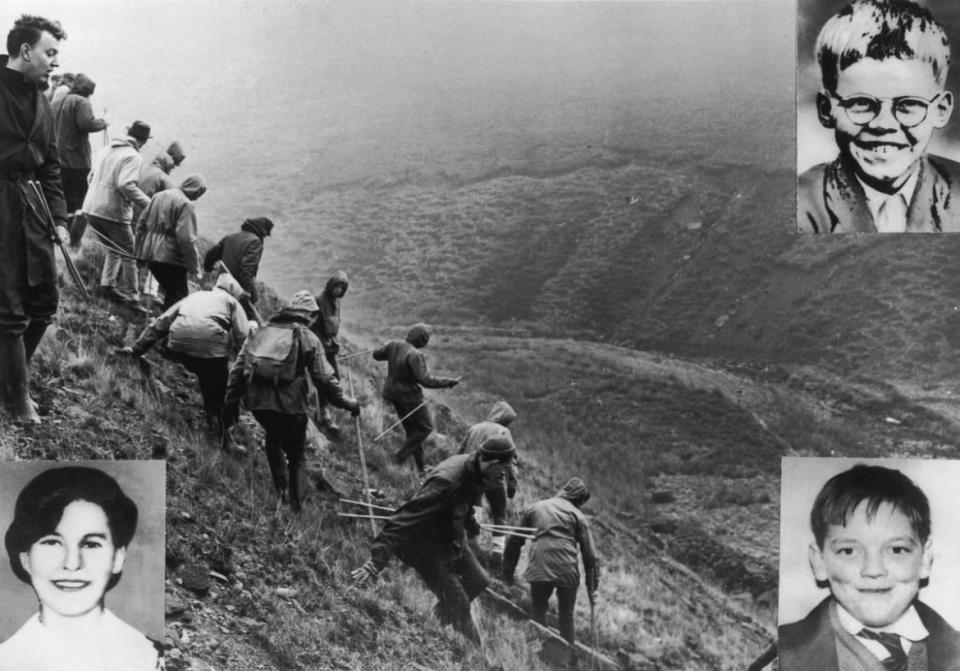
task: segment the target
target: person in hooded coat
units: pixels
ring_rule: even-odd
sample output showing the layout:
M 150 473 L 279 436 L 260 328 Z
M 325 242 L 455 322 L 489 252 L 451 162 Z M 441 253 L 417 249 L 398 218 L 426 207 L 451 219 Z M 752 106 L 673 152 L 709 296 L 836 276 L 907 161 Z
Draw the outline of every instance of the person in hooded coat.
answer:
M 105 130 L 108 124 L 105 119 L 95 117 L 89 98 L 95 92 L 96 83 L 84 73 L 78 73 L 75 78 L 69 93 L 58 101 L 53 108 L 55 120 L 62 179 L 68 215 L 77 212 L 82 206 L 88 187 L 87 179 L 91 168 L 91 149 L 89 141 L 89 133 Z
M 470 604 L 490 584 L 490 579 L 470 549 L 466 535 L 478 533 L 480 527 L 474 517 L 473 503 L 489 483 L 500 479 L 515 455 L 515 448 L 501 437 L 493 437 L 484 442 L 475 453 L 451 456 L 432 468 L 413 496 L 393 513 L 373 542 L 371 549 L 371 557 L 365 564 L 351 572 L 353 584 L 359 587 L 372 583 L 395 556 L 415 570 L 438 600 L 434 611 L 442 623 L 452 625 L 474 643 L 480 643 L 480 634 L 470 614 Z
M 34 179 L 38 182 L 61 235 L 66 236 L 67 217 L 62 189 L 53 115 L 42 90 L 51 69 L 57 66 L 55 44 L 66 37 L 59 24 L 40 17 L 24 17 L 18 20 L 8 36 L 8 42 L 22 42 L 9 56 L 0 56 L 0 104 L 6 113 L 0 115 L 0 224 L 0 401 L 11 419 L 36 423 L 41 419 L 29 395 L 29 363 L 59 305 L 56 263 L 49 222 L 40 214 L 42 206 L 27 182 Z M 54 46 L 53 56 L 49 52 L 51 42 Z
M 513 437 L 508 427 L 516 420 L 517 414 L 510 405 L 504 401 L 498 401 L 493 407 L 486 420 L 470 427 L 461 445 L 459 453 L 474 453 L 489 437 L 500 436 L 513 444 Z M 506 523 L 507 515 L 507 501 L 514 498 L 517 488 L 517 462 L 515 458 L 500 480 L 492 483 L 485 489 L 483 494 L 489 505 L 493 524 L 502 525 Z M 504 548 L 503 533 L 494 531 L 493 534 L 495 550 L 502 552 Z
M 239 300 L 244 294 L 242 287 L 227 273 L 218 278 L 214 289 L 197 291 L 177 302 L 149 324 L 131 347 L 124 348 L 120 351 L 140 358 L 161 338 L 168 337 L 167 348 L 198 380 L 209 427 L 219 437 L 222 431 L 221 419 L 226 389 L 230 356 L 246 338 L 248 331 L 248 322 Z
M 205 193 L 206 187 L 203 177 L 199 175 L 189 175 L 179 187 L 160 192 L 153 197 L 138 222 L 135 253 L 138 259 L 146 261 L 149 269 L 164 292 L 164 311 L 188 295 L 188 278 L 194 278 L 198 281 L 202 276 L 197 238 L 197 224 L 193 202 Z
M 574 623 L 574 611 L 580 579 L 578 564 L 578 547 L 583 563 L 590 602 L 594 602 L 599 576 L 599 564 L 588 521 L 580 509 L 591 497 L 582 479 L 573 476 L 554 497 L 535 502 L 523 512 L 519 526 L 536 528 L 535 536 L 524 576 L 530 586 L 534 622 L 545 624 L 548 602 L 553 590 L 557 591 L 559 632 L 571 645 L 575 642 Z M 514 574 L 525 539 L 521 536 L 511 536 L 508 540 L 504 552 L 502 569 L 504 582 L 509 585 L 514 583 Z
M 452 388 L 458 384 L 458 379 L 443 377 L 435 377 L 430 374 L 426 360 L 420 349 L 428 344 L 431 333 L 430 326 L 419 322 L 409 330 L 404 341 L 391 341 L 373 351 L 372 356 L 376 361 L 388 361 L 388 371 L 382 394 L 383 398 L 393 404 L 407 437 L 396 455 L 397 463 L 403 464 L 409 456 L 413 456 L 418 470 L 421 474 L 425 472 L 423 443 L 433 430 L 432 418 L 424 401 L 423 388 Z
M 348 278 L 344 271 L 337 271 L 327 282 L 323 293 L 314 296 L 320 310 L 318 319 L 311 328 L 322 344 L 326 359 L 333 369 L 336 376 L 340 380 L 340 372 L 337 360 L 337 355 L 340 349 L 340 343 L 338 335 L 340 324 L 340 303 L 349 286 Z M 319 407 L 319 425 L 335 436 L 339 431 L 339 427 L 332 419 L 329 406 L 321 403 Z
M 150 125 L 135 120 L 128 129 L 125 137 L 112 139 L 108 147 L 97 152 L 93 162 L 88 190 L 82 206 L 89 227 L 106 250 L 100 281 L 100 289 L 107 297 L 141 310 L 137 296 L 136 266 L 134 258 L 134 243 L 132 220 L 134 203 L 146 208 L 150 200 L 139 186 L 139 177 L 142 161 L 139 151 L 150 138 Z
M 271 234 L 274 224 L 270 219 L 263 217 L 244 220 L 240 232 L 227 235 L 208 251 L 204 258 L 203 267 L 206 272 L 212 271 L 217 261 L 222 261 L 229 271 L 237 280 L 249 295 L 252 304 L 257 304 L 259 296 L 256 286 L 256 279 L 263 250 L 263 239 Z M 248 314 L 251 319 L 255 315 Z
M 324 401 L 349 411 L 355 416 L 359 415 L 360 405 L 355 399 L 345 396 L 342 387 L 324 358 L 321 344 L 309 328 L 319 309 L 310 291 L 298 291 L 293 297 L 289 305 L 284 307 L 245 341 L 243 348 L 230 369 L 223 413 L 226 430 L 238 420 L 240 398 L 265 430 L 265 449 L 275 488 L 282 500 L 288 500 L 293 511 L 299 512 L 304 491 L 303 472 L 308 414 L 310 410 L 308 376 Z M 295 374 L 292 381 L 266 380 L 257 375 L 254 353 L 271 351 L 284 359 L 292 354 Z M 277 345 L 289 341 L 290 345 L 283 353 L 278 352 Z M 284 455 L 287 463 L 286 474 L 283 467 Z

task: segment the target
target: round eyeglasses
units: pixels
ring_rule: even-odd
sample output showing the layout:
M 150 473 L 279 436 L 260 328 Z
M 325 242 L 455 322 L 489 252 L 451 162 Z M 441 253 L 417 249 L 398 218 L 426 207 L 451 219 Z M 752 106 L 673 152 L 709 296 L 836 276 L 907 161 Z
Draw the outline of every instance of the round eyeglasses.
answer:
M 939 93 L 929 100 L 915 96 L 903 96 L 891 98 L 878 98 L 864 94 L 858 94 L 845 98 L 829 91 L 830 96 L 838 101 L 839 105 L 844 111 L 851 122 L 857 125 L 866 125 L 875 119 L 880 113 L 884 103 L 889 102 L 893 116 L 904 127 L 913 127 L 922 123 L 927 117 L 929 106 L 942 96 L 944 92 Z

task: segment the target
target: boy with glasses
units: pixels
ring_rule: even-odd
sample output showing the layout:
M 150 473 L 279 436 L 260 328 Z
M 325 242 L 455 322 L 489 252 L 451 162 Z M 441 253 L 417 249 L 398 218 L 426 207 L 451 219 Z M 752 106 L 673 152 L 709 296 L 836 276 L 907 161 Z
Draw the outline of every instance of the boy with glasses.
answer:
M 951 52 L 945 31 L 929 11 L 908 0 L 856 0 L 829 19 L 820 31 L 815 49 L 824 85 L 816 100 L 819 122 L 833 131 L 840 154 L 833 162 L 815 166 L 798 178 L 798 231 L 806 233 L 891 232 L 960 232 L 960 164 L 926 152 L 934 130 L 946 126 L 953 108 L 953 94 L 944 89 Z

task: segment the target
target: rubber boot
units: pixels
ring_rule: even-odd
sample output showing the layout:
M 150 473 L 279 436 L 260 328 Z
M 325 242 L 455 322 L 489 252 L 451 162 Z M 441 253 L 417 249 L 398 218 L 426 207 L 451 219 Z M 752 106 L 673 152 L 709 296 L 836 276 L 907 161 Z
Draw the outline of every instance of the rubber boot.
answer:
M 29 396 L 29 372 L 23 338 L 19 336 L 0 337 L 0 400 L 9 419 L 13 421 L 26 423 L 39 424 L 41 420 Z

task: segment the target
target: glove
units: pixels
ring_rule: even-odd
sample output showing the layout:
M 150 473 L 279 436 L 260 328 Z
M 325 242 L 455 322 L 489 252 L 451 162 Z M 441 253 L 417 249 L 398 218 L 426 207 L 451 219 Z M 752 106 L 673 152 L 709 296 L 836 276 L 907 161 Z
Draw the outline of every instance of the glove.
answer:
M 223 425 L 226 429 L 232 426 L 239 420 L 239 404 L 235 403 L 228 403 L 224 405 L 221 413 L 221 417 Z
M 516 493 L 516 486 L 508 486 L 507 489 L 507 495 L 508 499 L 512 499 L 515 497 Z
M 350 412 L 352 417 L 359 417 L 361 411 L 361 407 L 359 403 L 356 399 L 350 399 L 351 403 L 350 407 L 348 408 Z
M 447 387 L 450 388 L 456 387 L 458 385 L 459 381 L 458 379 L 450 379 L 447 384 Z
M 377 568 L 371 559 L 360 567 L 351 572 L 351 584 L 355 587 L 363 587 L 375 582 L 382 570 Z
M 70 240 L 70 236 L 69 231 L 67 227 L 63 225 L 57 225 L 56 230 L 60 243 L 68 243 Z

